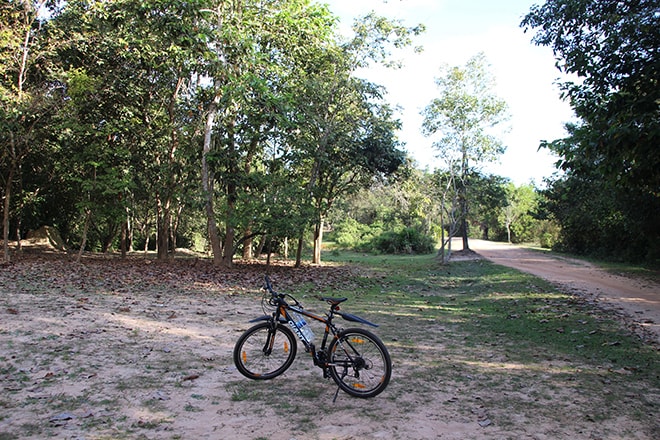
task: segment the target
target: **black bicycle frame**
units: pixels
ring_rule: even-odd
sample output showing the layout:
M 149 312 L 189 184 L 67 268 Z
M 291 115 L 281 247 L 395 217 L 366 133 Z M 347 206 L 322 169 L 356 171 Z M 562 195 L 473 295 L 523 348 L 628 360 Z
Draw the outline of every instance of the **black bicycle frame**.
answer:
M 272 348 L 276 331 L 278 325 L 289 325 L 305 348 L 311 355 L 315 365 L 323 369 L 324 377 L 328 377 L 327 370 L 329 366 L 326 356 L 326 349 L 329 336 L 331 332 L 334 338 L 338 338 L 339 330 L 333 323 L 334 315 L 339 315 L 346 320 L 377 327 L 378 325 L 358 316 L 339 311 L 339 304 L 347 298 L 320 298 L 330 304 L 330 310 L 325 317 L 308 312 L 303 309 L 295 298 L 291 297 L 297 304 L 291 305 L 286 300 L 286 295 L 275 292 L 270 284 L 270 280 L 266 277 L 266 288 L 271 294 L 276 303 L 276 309 L 272 314 L 249 320 L 252 322 L 267 321 L 271 323 L 268 339 L 264 346 L 264 353 L 269 354 Z M 289 311 L 291 311 L 325 324 L 325 329 L 319 351 L 314 344 L 307 341 L 295 324 Z M 354 347 L 349 343 L 350 349 L 357 353 Z M 344 348 L 347 356 L 351 358 L 350 353 Z
M 271 350 L 276 330 L 278 325 L 289 325 L 293 330 L 295 334 L 304 346 L 306 351 L 310 353 L 313 359 L 315 365 L 321 368 L 325 371 L 327 367 L 325 359 L 319 359 L 319 353 L 325 353 L 328 341 L 328 337 L 331 333 L 336 337 L 338 330 L 332 322 L 335 314 L 334 310 L 324 317 L 306 311 L 302 308 L 290 305 L 283 300 L 285 299 L 280 299 L 277 309 L 271 316 L 263 316 L 250 320 L 249 322 L 269 321 L 272 324 L 269 333 L 269 337 L 264 348 L 264 353 L 268 354 Z M 308 342 L 293 323 L 293 319 L 289 312 L 289 310 L 300 314 L 304 316 L 325 324 L 325 330 L 322 339 L 319 351 L 316 350 L 315 344 Z

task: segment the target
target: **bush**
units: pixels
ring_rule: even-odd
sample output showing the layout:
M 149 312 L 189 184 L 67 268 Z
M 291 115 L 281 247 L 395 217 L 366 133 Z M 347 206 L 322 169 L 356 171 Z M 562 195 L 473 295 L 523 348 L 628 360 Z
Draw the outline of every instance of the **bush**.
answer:
M 413 228 L 404 228 L 399 231 L 387 231 L 374 238 L 371 243 L 372 250 L 382 253 L 391 254 L 414 254 L 427 254 L 433 252 L 435 248 L 435 241 L 430 237 Z
M 365 225 L 352 218 L 346 218 L 336 225 L 335 229 L 332 234 L 332 238 L 339 247 L 347 249 L 360 250 L 367 250 L 370 246 L 371 241 L 377 236 L 382 233 L 382 226 L 379 222 L 372 225 Z
M 541 247 L 550 249 L 554 248 L 559 240 L 560 232 L 560 228 L 556 222 L 548 220 L 542 220 L 537 223 L 535 234 Z

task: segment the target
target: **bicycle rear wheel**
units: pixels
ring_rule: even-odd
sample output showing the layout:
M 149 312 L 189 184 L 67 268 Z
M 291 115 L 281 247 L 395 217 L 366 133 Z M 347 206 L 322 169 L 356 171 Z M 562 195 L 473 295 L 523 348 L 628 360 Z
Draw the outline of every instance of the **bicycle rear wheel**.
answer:
M 241 335 L 235 346 L 233 354 L 234 362 L 239 372 L 248 378 L 256 380 L 267 380 L 278 376 L 285 372 L 291 365 L 295 357 L 297 349 L 297 342 L 292 332 L 287 327 L 279 326 L 273 330 L 271 322 L 263 322 L 249 329 Z
M 386 388 L 390 380 L 392 368 L 390 356 L 387 349 L 380 339 L 369 331 L 359 328 L 351 328 L 343 331 L 331 343 L 328 349 L 329 357 L 329 370 L 332 378 L 343 391 L 355 397 L 368 398 L 378 395 Z

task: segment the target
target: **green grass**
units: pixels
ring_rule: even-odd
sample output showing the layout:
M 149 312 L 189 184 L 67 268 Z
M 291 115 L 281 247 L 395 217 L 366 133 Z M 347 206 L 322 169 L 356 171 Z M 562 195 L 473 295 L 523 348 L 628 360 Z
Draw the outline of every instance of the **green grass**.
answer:
M 247 412 L 263 419 L 286 420 L 295 438 L 315 438 L 313 433 L 335 417 L 356 423 L 391 420 L 398 425 L 403 439 L 406 423 L 414 419 L 401 409 L 435 409 L 446 422 L 476 421 L 475 408 L 486 408 L 495 428 L 513 433 L 492 438 L 517 438 L 527 435 L 520 426 L 572 427 L 570 433 L 585 432 L 592 438 L 626 438 L 607 430 L 620 418 L 639 421 L 635 426 L 648 438 L 657 438 L 657 416 L 660 403 L 660 355 L 655 348 L 644 344 L 621 323 L 578 296 L 566 295 L 540 279 L 484 261 L 455 262 L 444 267 L 431 256 L 375 256 L 341 251 L 323 255 L 328 265 L 296 269 L 282 268 L 276 274 L 276 289 L 295 296 L 312 311 L 324 312 L 325 306 L 313 297 L 320 295 L 343 296 L 350 298 L 340 308 L 380 324 L 372 331 L 382 338 L 392 357 L 394 372 L 388 388 L 374 400 L 353 399 L 341 392 L 335 405 L 331 402 L 338 387 L 311 364 L 311 359 L 301 350 L 290 370 L 274 381 L 254 381 L 226 375 L 224 368 L 232 365 L 230 347 L 240 334 L 237 329 L 218 343 L 199 341 L 198 351 L 177 350 L 176 337 L 170 335 L 173 351 L 165 353 L 158 348 L 165 344 L 149 331 L 107 326 L 111 334 L 89 332 L 74 342 L 65 330 L 55 337 L 37 332 L 31 336 L 21 330 L 4 331 L 0 369 L 5 394 L 0 400 L 0 421 L 15 412 L 46 408 L 39 424 L 13 425 L 11 434 L 0 432 L 0 438 L 48 438 L 62 433 L 47 423 L 49 416 L 65 411 L 83 415 L 90 410 L 96 415 L 68 423 L 95 438 L 125 438 L 157 431 L 168 438 L 179 438 L 178 417 L 189 420 L 217 412 L 218 403 L 227 404 L 237 413 Z M 214 325 L 220 329 L 248 326 L 249 313 L 229 317 L 224 321 L 195 314 L 197 300 L 217 305 L 217 317 L 229 310 L 240 310 L 260 298 L 253 281 L 260 279 L 263 267 L 254 267 L 254 273 L 239 273 L 250 293 L 217 300 L 205 291 L 181 293 L 183 289 L 174 287 L 162 294 L 173 301 L 185 295 L 177 310 L 188 314 L 192 326 Z M 111 365 L 125 365 L 131 374 L 112 375 L 94 353 L 113 353 Z M 41 368 L 32 374 L 22 361 L 28 348 L 39 345 L 41 351 L 33 362 Z M 125 395 L 140 403 L 141 418 L 123 410 Z M 78 381 L 90 381 L 82 393 L 57 387 Z M 149 304 L 154 292 L 137 294 L 135 298 Z M 224 380 L 221 386 L 208 388 L 205 378 Z M 92 304 L 106 298 L 104 294 L 90 293 Z M 76 352 L 87 354 L 87 365 L 76 360 Z M 337 324 L 346 328 L 357 325 L 337 318 Z M 167 320 L 164 313 L 160 319 L 174 327 L 178 320 Z M 200 374 L 200 381 L 184 380 L 194 374 Z M 333 265 L 349 265 L 350 269 L 334 270 Z M 319 341 L 323 329 L 313 327 Z M 40 393 L 27 392 L 38 383 Z M 209 354 L 217 361 L 204 361 Z M 151 315 L 138 315 L 151 321 Z
M 660 387 L 660 357 L 657 350 L 645 344 L 622 324 L 581 298 L 560 292 L 547 282 L 526 274 L 486 262 L 455 262 L 447 266 L 439 266 L 431 256 L 374 256 L 344 253 L 337 253 L 325 260 L 361 265 L 365 275 L 354 281 L 350 289 L 333 293 L 351 298 L 343 308 L 348 311 L 367 315 L 382 326 L 377 330 L 393 353 L 393 358 L 405 358 L 407 365 L 402 380 L 423 396 L 430 377 L 446 386 L 477 390 L 485 388 L 496 391 L 499 406 L 524 413 L 534 412 L 552 417 L 561 412 L 561 390 L 579 387 L 591 400 L 584 404 L 597 409 L 587 416 L 594 420 L 615 416 L 622 408 L 616 396 L 649 394 L 649 400 L 635 399 L 627 403 L 636 414 L 650 423 L 658 404 L 657 398 Z M 539 378 L 543 379 L 545 389 L 529 394 L 522 403 L 517 395 Z M 514 423 L 507 414 L 503 414 L 500 423 Z

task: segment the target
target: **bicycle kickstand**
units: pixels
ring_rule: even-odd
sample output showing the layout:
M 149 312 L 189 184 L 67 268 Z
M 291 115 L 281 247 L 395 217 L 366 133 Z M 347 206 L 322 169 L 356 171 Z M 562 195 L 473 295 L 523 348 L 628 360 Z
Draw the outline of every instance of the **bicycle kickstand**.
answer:
M 335 403 L 339 393 L 340 389 L 339 385 L 337 389 L 337 390 L 333 399 L 333 404 Z M 347 374 L 347 369 L 345 368 L 344 372 L 341 378 L 343 381 L 343 379 Z
M 335 393 L 333 400 L 333 404 L 336 403 L 336 399 L 337 399 L 340 389 L 340 387 L 337 387 L 337 391 Z

